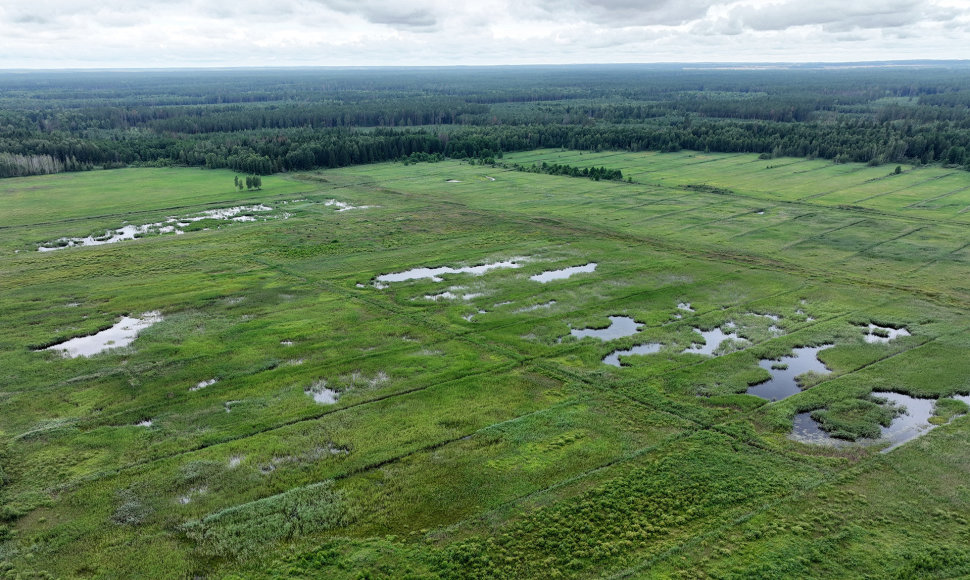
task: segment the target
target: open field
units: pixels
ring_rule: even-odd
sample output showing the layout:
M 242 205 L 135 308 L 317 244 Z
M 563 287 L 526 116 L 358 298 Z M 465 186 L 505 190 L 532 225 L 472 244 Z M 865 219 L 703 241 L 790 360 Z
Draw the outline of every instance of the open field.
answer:
M 505 155 L 505 163 L 555 163 L 622 170 L 629 183 L 560 177 L 457 162 L 373 165 L 265 178 L 262 191 L 235 191 L 227 171 L 133 169 L 0 180 L 0 389 L 1 560 L 8 575 L 48 572 L 55 577 L 437 578 L 610 577 L 950 577 L 970 574 L 970 449 L 968 443 L 970 253 L 970 174 L 938 168 L 881 167 L 727 154 L 597 153 L 547 150 Z M 42 349 L 154 311 L 162 317 L 129 346 L 75 359 Z M 744 392 L 782 370 L 780 360 L 802 347 L 816 347 L 825 371 L 804 375 L 794 395 L 770 401 Z M 891 450 L 880 433 L 906 414 L 879 399 L 879 392 L 928 400 L 933 414 L 921 436 Z M 170 219 L 187 224 L 183 234 L 157 233 L 116 243 L 37 252 L 44 243 Z M 838 442 L 815 446 L 790 438 L 794 422 L 807 412 Z M 634 332 L 605 341 L 570 334 L 611 326 L 610 316 L 631 318 Z M 183 222 L 206 211 L 261 204 L 268 208 L 232 218 Z M 484 266 L 479 273 L 419 272 L 404 282 L 377 278 L 418 268 Z M 539 272 L 592 264 L 587 271 L 547 283 L 531 279 Z M 695 352 L 714 331 L 735 335 L 710 356 Z M 607 354 L 653 344 L 651 355 L 619 355 L 620 367 L 603 363 Z

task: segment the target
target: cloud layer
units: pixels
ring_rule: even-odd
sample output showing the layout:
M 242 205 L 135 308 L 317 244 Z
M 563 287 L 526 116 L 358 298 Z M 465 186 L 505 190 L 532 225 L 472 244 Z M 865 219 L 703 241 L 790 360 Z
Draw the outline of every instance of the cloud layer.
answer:
M 340 65 L 424 65 L 691 61 L 834 61 L 933 58 L 970 59 L 970 4 L 964 0 L 485 0 L 469 3 L 438 0 L 145 0 L 123 4 L 104 0 L 5 0 L 0 6 L 0 68 Z

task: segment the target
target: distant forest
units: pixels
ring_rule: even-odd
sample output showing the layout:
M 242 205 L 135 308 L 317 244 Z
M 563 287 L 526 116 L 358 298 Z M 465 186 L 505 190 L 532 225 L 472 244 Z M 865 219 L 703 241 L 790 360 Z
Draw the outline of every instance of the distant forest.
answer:
M 943 164 L 970 169 L 970 64 L 958 61 L 851 67 L 802 66 L 785 69 L 742 69 L 646 65 L 450 68 L 207 70 L 88 72 L 0 72 L 0 177 L 132 166 L 190 166 L 224 168 L 255 175 L 405 159 L 415 154 L 490 160 L 504 152 L 553 147 L 587 150 L 750 152 L 773 156 L 819 157 L 839 162 Z

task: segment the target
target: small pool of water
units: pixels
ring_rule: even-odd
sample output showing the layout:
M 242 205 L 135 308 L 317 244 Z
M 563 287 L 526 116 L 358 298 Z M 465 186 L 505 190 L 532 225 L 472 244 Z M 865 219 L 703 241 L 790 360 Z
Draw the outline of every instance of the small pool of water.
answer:
M 903 328 L 896 329 L 889 327 L 879 326 L 871 323 L 864 327 L 864 340 L 868 343 L 887 343 L 890 341 L 902 336 L 911 336 L 907 329 Z M 879 334 L 874 333 L 879 330 Z
M 338 212 L 348 211 L 362 209 L 369 209 L 375 206 L 366 205 L 357 206 L 344 202 L 339 201 L 335 199 L 330 199 L 323 204 L 326 206 L 336 207 Z
M 471 313 L 463 316 L 462 318 L 470 323 L 476 315 L 486 314 L 488 312 L 485 310 L 480 309 L 475 313 Z
M 610 326 L 606 328 L 597 329 L 593 328 L 579 329 L 572 329 L 570 332 L 572 336 L 581 339 L 587 337 L 596 338 L 603 341 L 607 341 L 634 335 L 641 330 L 644 325 L 627 316 L 609 316 Z
M 530 277 L 531 280 L 542 283 L 546 283 L 552 281 L 566 279 L 578 273 L 590 273 L 596 270 L 597 263 L 592 262 L 581 266 L 566 267 L 562 269 L 545 271 Z
M 249 214 L 256 212 L 270 212 L 272 208 L 262 204 L 248 206 L 238 206 L 218 209 L 206 210 L 192 216 L 179 218 L 171 217 L 163 222 L 159 222 L 140 225 L 125 225 L 113 230 L 107 230 L 104 235 L 69 238 L 65 237 L 38 247 L 38 251 L 43 252 L 55 251 L 72 247 L 91 246 L 110 244 L 133 239 L 150 233 L 165 234 L 185 234 L 181 229 L 195 222 L 207 219 L 227 220 L 240 222 L 245 221 L 256 221 L 255 217 Z
M 194 386 L 189 389 L 191 391 L 197 391 L 212 385 L 216 383 L 218 379 L 212 378 L 212 379 L 200 381 Z
M 514 311 L 516 313 L 521 313 L 530 312 L 546 308 L 550 308 L 558 302 L 555 300 L 551 300 L 547 302 L 524 307 Z
M 780 359 L 763 359 L 758 363 L 760 367 L 768 371 L 771 375 L 771 379 L 748 388 L 747 393 L 771 401 L 781 400 L 802 391 L 794 378 L 810 371 L 828 375 L 831 371 L 816 357 L 820 351 L 833 346 L 829 344 L 820 346 L 795 348 L 792 355 L 785 356 Z
M 777 315 L 766 313 L 756 313 L 752 312 L 751 315 L 769 319 L 775 322 L 779 321 L 781 317 Z
M 704 344 L 695 343 L 690 347 L 681 352 L 684 354 L 700 354 L 714 356 L 715 351 L 726 341 L 730 340 L 747 342 L 734 332 L 728 333 L 724 333 L 720 327 L 709 331 L 703 331 L 695 327 L 694 331 L 703 336 Z
M 441 276 L 447 274 L 464 274 L 481 275 L 491 270 L 507 268 L 520 268 L 527 258 L 521 257 L 516 257 L 508 260 L 474 266 L 457 268 L 445 267 L 438 267 L 434 268 L 422 267 L 415 268 L 401 272 L 380 275 L 375 278 L 376 283 L 383 284 L 413 280 L 426 279 L 436 282 L 443 281 Z
M 326 381 L 319 381 L 305 391 L 308 396 L 311 396 L 316 403 L 329 405 L 334 404 L 338 401 L 340 394 L 339 392 L 326 387 Z
M 936 425 L 930 424 L 929 419 L 933 416 L 937 399 L 913 397 L 902 393 L 891 392 L 873 392 L 870 397 L 904 409 L 903 413 L 895 417 L 888 427 L 880 427 L 881 435 L 879 439 L 861 439 L 855 442 L 850 442 L 833 438 L 823 431 L 815 420 L 811 418 L 810 413 L 799 413 L 795 418 L 790 438 L 801 442 L 841 447 L 854 444 L 865 446 L 876 445 L 889 442 L 889 446 L 880 451 L 886 453 L 934 429 Z M 956 395 L 952 397 L 970 404 L 970 395 Z
M 883 454 L 901 445 L 926 433 L 936 427 L 928 422 L 934 412 L 936 399 L 926 398 L 917 398 L 902 393 L 892 392 L 874 392 L 871 396 L 875 399 L 883 399 L 905 409 L 904 413 L 894 418 L 889 427 L 881 427 L 881 439 L 890 442 L 890 446 L 882 450 Z
M 605 357 L 602 362 L 609 365 L 617 367 L 621 367 L 620 356 L 642 355 L 653 354 L 659 352 L 663 345 L 658 343 L 646 343 L 648 344 L 637 345 L 629 349 L 621 350 L 616 350 Z
M 842 447 L 853 444 L 852 442 L 832 437 L 821 428 L 818 422 L 811 417 L 811 412 L 797 413 L 793 422 L 793 430 L 789 437 L 791 439 L 802 443 L 828 446 L 833 447 Z
M 102 236 L 89 236 L 81 238 L 60 238 L 57 243 L 64 245 L 44 246 L 38 247 L 38 251 L 43 252 L 54 251 L 77 246 L 93 246 L 116 243 L 121 241 L 133 239 L 148 232 L 152 225 L 143 225 L 139 226 L 131 225 L 127 225 L 120 228 L 107 232 Z
M 59 351 L 64 357 L 75 358 L 82 356 L 89 357 L 116 348 L 128 346 L 135 340 L 141 331 L 162 320 L 161 314 L 156 311 L 144 313 L 141 318 L 129 317 L 125 316 L 115 325 L 96 334 L 74 338 L 58 344 L 53 345 L 43 350 Z
M 424 296 L 425 299 L 434 301 L 445 300 L 455 300 L 459 299 L 468 301 L 484 295 L 483 293 L 477 292 L 462 293 L 460 291 L 465 289 L 460 287 L 453 287 L 448 290 L 437 294 Z
M 677 305 L 677 308 L 684 311 L 689 312 L 695 312 L 695 310 L 688 301 L 687 303 L 682 302 Z

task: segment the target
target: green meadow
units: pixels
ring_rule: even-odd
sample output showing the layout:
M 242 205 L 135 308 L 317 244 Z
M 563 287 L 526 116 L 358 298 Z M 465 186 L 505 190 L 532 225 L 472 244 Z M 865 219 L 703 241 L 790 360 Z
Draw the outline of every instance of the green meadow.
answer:
M 970 574 L 970 416 L 970 318 L 970 174 L 938 167 L 872 166 L 738 154 L 541 151 L 508 154 L 494 166 L 462 162 L 392 163 L 265 177 L 261 191 L 236 190 L 231 171 L 187 169 L 129 169 L 0 180 L 0 438 L 0 566 L 4 577 L 177 578 L 722 578 L 863 577 L 946 578 Z M 47 349 L 150 312 L 161 317 L 128 344 L 73 359 Z M 759 398 L 745 392 L 788 368 L 784 357 L 813 346 L 823 370 L 800 374 L 790 397 Z M 40 252 L 37 247 L 141 224 L 175 224 L 181 233 L 154 229 L 128 240 Z M 543 162 L 623 170 L 623 182 L 554 176 L 511 169 Z M 923 400 L 931 414 L 898 446 L 885 435 L 917 411 L 887 403 L 880 392 Z M 604 340 L 572 334 L 611 328 L 611 317 L 634 324 L 634 332 Z M 583 272 L 542 283 L 532 275 L 594 263 Z M 819 441 L 792 436 L 793 426 L 811 416 Z M 380 277 L 417 268 L 440 269 L 395 282 Z M 619 354 L 617 367 L 603 357 L 648 344 L 650 354 Z M 697 353 L 719 332 L 731 336 L 709 354 Z M 459 269 L 506 264 L 471 274 Z M 210 211 L 243 207 L 227 217 Z

